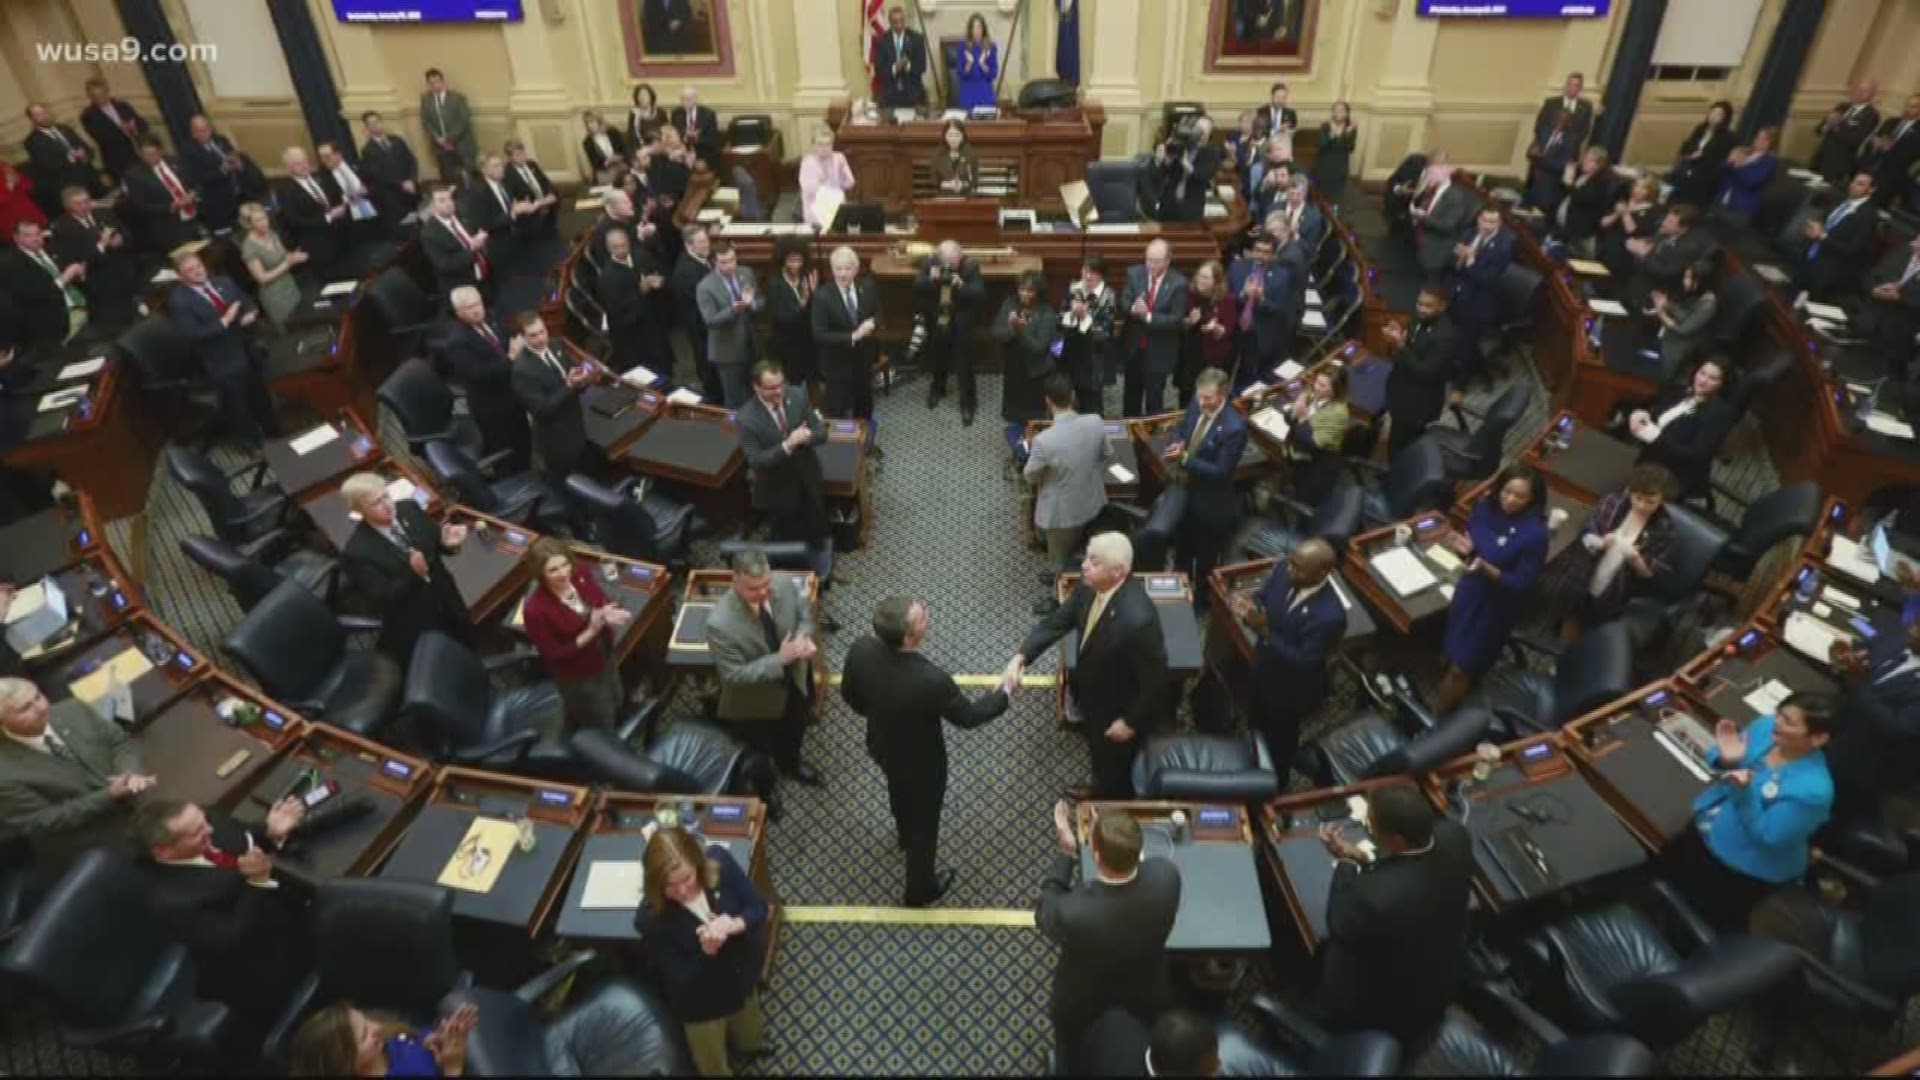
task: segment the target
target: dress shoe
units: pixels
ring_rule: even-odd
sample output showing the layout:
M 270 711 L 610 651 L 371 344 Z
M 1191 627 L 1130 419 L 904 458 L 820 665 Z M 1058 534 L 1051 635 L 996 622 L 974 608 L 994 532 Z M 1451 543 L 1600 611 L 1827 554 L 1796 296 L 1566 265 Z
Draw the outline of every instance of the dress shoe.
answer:
M 957 873 L 951 869 L 942 869 L 936 875 L 934 890 L 928 896 L 905 899 L 905 906 L 916 908 L 929 907 L 939 902 L 952 889 Z
M 936 409 L 944 397 L 944 393 L 936 389 L 930 389 L 926 401 L 926 407 L 930 410 Z
M 1073 802 L 1086 801 L 1092 797 L 1093 790 L 1090 784 L 1074 784 L 1063 789 L 1063 798 Z
M 974 410 L 970 409 L 962 409 L 962 420 L 963 426 L 970 426 L 974 423 L 975 414 Z
M 762 800 L 765 806 L 767 821 L 772 822 L 778 822 L 784 814 L 784 803 L 777 792 L 766 792 Z
M 829 583 L 836 585 L 843 585 L 848 584 L 853 580 L 851 575 L 836 567 L 829 576 Z
M 812 787 L 818 787 L 824 784 L 823 778 L 811 767 L 803 762 L 788 770 L 783 770 L 785 775 L 797 782 Z
M 823 611 L 817 614 L 815 621 L 816 628 L 823 634 L 834 634 L 840 629 L 840 624 L 828 613 Z
M 877 464 L 883 460 L 884 455 L 880 446 L 876 444 L 870 444 L 867 452 L 870 460 Z

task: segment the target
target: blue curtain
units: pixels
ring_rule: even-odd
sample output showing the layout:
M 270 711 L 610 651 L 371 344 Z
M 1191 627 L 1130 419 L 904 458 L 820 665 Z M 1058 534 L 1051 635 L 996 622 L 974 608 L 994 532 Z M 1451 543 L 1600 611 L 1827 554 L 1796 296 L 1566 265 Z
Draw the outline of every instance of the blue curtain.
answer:
M 311 137 L 314 142 L 332 141 L 349 161 L 357 158 L 351 130 L 343 116 L 340 99 L 306 0 L 266 0 Z
M 142 47 L 142 69 L 175 146 L 185 145 L 189 140 L 189 119 L 202 110 L 202 105 L 185 63 L 149 59 L 157 49 L 176 45 L 176 39 L 157 0 L 118 0 L 117 6 L 123 25 Z
M 1078 85 L 1080 81 L 1080 43 L 1079 39 L 1080 9 L 1085 0 L 1055 0 L 1056 10 L 1059 16 L 1055 63 L 1055 73 L 1058 78 L 1071 84 Z
M 1602 113 L 1592 144 L 1605 147 L 1615 162 L 1620 160 L 1636 112 L 1641 89 L 1651 72 L 1654 51 L 1667 7 L 1667 0 L 1632 0 L 1623 26 L 1621 40 L 1608 79 L 1602 102 Z
M 1809 52 L 1826 10 L 1826 0 L 1787 0 L 1766 52 L 1758 77 L 1740 117 L 1739 130 L 1743 139 L 1748 139 L 1763 126 L 1779 124 L 1786 119 Z

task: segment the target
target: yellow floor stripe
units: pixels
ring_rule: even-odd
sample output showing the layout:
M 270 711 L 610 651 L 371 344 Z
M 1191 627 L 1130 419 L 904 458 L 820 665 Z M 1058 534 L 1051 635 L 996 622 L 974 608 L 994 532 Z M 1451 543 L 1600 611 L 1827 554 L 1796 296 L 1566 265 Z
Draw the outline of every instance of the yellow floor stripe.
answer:
M 997 686 L 1001 681 L 1003 676 L 999 674 L 959 674 L 954 676 L 956 684 L 965 687 L 982 687 Z M 1049 672 L 1044 674 L 1024 674 L 1021 679 L 1021 686 L 1028 688 L 1054 688 L 1057 684 L 1057 675 Z M 838 686 L 842 677 L 840 672 L 831 672 L 827 678 L 829 685 Z
M 786 905 L 782 910 L 789 923 L 974 926 L 1030 928 L 1034 925 L 1034 916 L 1031 910 L 997 909 L 959 909 L 841 906 L 802 906 Z

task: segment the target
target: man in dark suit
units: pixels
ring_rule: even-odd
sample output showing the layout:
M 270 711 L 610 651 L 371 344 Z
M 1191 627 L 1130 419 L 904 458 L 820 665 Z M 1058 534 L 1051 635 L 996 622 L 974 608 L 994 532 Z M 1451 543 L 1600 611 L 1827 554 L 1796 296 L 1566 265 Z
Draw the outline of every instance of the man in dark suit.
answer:
M 854 643 L 844 665 L 841 692 L 848 705 L 867 720 L 866 750 L 887 778 L 889 801 L 900 847 L 908 854 L 904 905 L 914 907 L 932 906 L 950 890 L 956 874 L 950 869 L 936 871 L 939 822 L 946 788 L 948 766 L 943 720 L 963 730 L 976 729 L 1004 713 L 1009 706 L 1009 685 L 1003 685 L 969 702 L 952 677 L 921 653 L 930 626 L 925 603 L 905 597 L 890 597 L 877 604 L 873 616 L 874 635 Z
M 87 134 L 99 148 L 106 172 L 118 181 L 136 157 L 137 141 L 148 132 L 148 124 L 127 101 L 113 97 L 104 79 L 95 78 L 87 81 L 84 87 L 90 103 L 81 111 L 81 123 Z
M 876 338 L 879 297 L 872 282 L 861 277 L 858 256 L 851 247 L 840 246 L 830 254 L 831 283 L 815 290 L 810 304 L 812 333 L 827 391 L 827 412 L 834 416 L 867 420 L 870 454 L 880 456 L 873 413 L 872 368 L 879 352 Z
M 66 213 L 53 221 L 49 229 L 49 245 L 59 265 L 84 264 L 87 272 L 77 282 L 87 301 L 89 323 L 101 337 L 110 337 L 134 319 L 139 283 L 139 270 L 128 250 L 125 236 L 118 219 L 111 212 L 94 208 L 92 197 L 82 188 L 69 188 L 62 198 Z
M 490 294 L 494 275 L 489 257 L 490 236 L 486 231 L 461 219 L 456 212 L 453 189 L 445 185 L 436 185 L 431 193 L 428 218 L 421 226 L 421 246 L 434 272 L 437 293 L 443 298 L 448 298 L 457 287 L 468 286 L 478 288 L 484 297 Z
M 606 317 L 612 350 L 611 362 L 622 373 L 644 365 L 660 376 L 670 375 L 673 362 L 668 339 L 653 298 L 664 285 L 665 278 L 650 265 L 640 265 L 634 258 L 629 232 L 615 227 L 604 234 L 608 255 L 595 280 L 596 296 Z
M 288 148 L 282 155 L 288 176 L 277 183 L 277 201 L 283 223 L 289 235 L 290 246 L 308 252 L 308 270 L 319 280 L 328 280 L 346 252 L 350 210 L 331 174 L 314 170 L 306 152 L 298 148 Z
M 709 402 L 720 403 L 725 397 L 724 386 L 709 356 L 709 337 L 705 321 L 701 314 L 697 295 L 700 284 L 713 272 L 712 241 L 706 226 L 696 223 L 688 226 L 682 233 L 683 249 L 676 260 L 667 282 L 673 321 L 686 338 L 700 383 L 702 396 Z
M 1390 458 L 1422 436 L 1428 426 L 1441 415 L 1456 381 L 1458 333 L 1452 322 L 1444 318 L 1447 300 L 1442 286 L 1427 286 L 1420 291 L 1411 328 L 1397 322 L 1389 324 L 1384 332 L 1389 342 L 1396 347 L 1386 389 Z
M 815 448 L 826 440 L 826 422 L 809 402 L 804 387 L 789 386 L 778 362 L 762 361 L 751 369 L 752 400 L 738 409 L 742 448 L 750 473 L 753 506 L 768 515 L 773 539 L 806 543 L 823 583 L 833 574 L 833 550 L 822 468 Z
M 1289 105 L 1290 92 L 1286 82 L 1276 82 L 1270 86 L 1269 101 L 1257 111 L 1256 128 L 1272 133 L 1283 127 L 1289 130 L 1296 130 L 1299 124 L 1297 111 Z
M 718 118 L 713 109 L 700 105 L 697 99 L 697 89 L 688 85 L 681 91 L 681 105 L 672 110 L 671 124 L 681 135 L 684 144 L 692 148 L 699 159 L 707 162 L 716 172 L 720 172 L 722 141 Z
M 1235 381 L 1248 384 L 1284 359 L 1299 315 L 1296 299 L 1303 288 L 1291 264 L 1283 265 L 1275 260 L 1277 239 L 1264 232 L 1254 235 L 1246 256 L 1234 262 L 1228 273 L 1227 288 L 1238 299 L 1240 312 L 1247 325 L 1240 327 L 1240 359 Z
M 1125 1008 L 1137 1016 L 1153 1015 L 1170 1004 L 1171 992 L 1166 944 L 1177 914 L 1182 886 L 1179 870 L 1166 858 L 1141 859 L 1143 840 L 1139 821 L 1121 809 L 1095 816 L 1090 831 L 1095 879 L 1072 886 L 1080 844 L 1070 804 L 1063 800 L 1055 805 L 1054 822 L 1059 851 L 1042 890 L 1036 913 L 1036 928 L 1060 948 L 1049 1005 L 1060 1072 L 1069 1076 L 1082 1070 L 1078 1061 L 1070 1059 L 1087 1028 L 1110 1008 Z
M 1699 227 L 1700 214 L 1697 208 L 1680 203 L 1669 207 L 1653 237 L 1636 237 L 1625 241 L 1628 252 L 1640 260 L 1639 273 L 1630 287 L 1635 303 L 1627 305 L 1632 308 L 1655 287 L 1673 293 L 1681 292 L 1685 269 L 1697 265 L 1718 247 L 1708 231 Z
M 629 253 L 635 264 L 649 272 L 667 274 L 675 260 L 671 255 L 663 262 L 652 242 L 657 234 L 657 226 L 637 213 L 632 198 L 625 191 L 615 190 L 608 193 L 603 202 L 603 212 L 592 227 L 586 252 L 596 268 L 605 266 L 608 260 L 608 236 L 615 231 L 624 233 L 629 241 Z
M 14 315 L 12 333 L 21 349 L 60 345 L 87 326 L 88 313 L 81 285 L 87 269 L 84 261 L 61 262 L 47 249 L 48 235 L 38 223 L 24 218 L 14 225 L 11 248 L 0 249 L 0 290 L 10 302 Z
M 478 146 L 473 127 L 471 107 L 463 94 L 449 88 L 443 73 L 436 68 L 425 71 L 426 90 L 420 96 L 420 117 L 423 128 L 430 137 L 441 180 L 447 183 L 462 182 L 473 168 L 478 155 Z
M 1194 396 L 1163 455 L 1187 493 L 1185 511 L 1176 532 L 1177 567 L 1190 571 L 1192 582 L 1207 582 L 1240 518 L 1240 499 L 1233 482 L 1249 437 L 1245 417 L 1229 403 L 1230 377 L 1218 368 L 1207 368 L 1197 375 Z M 1195 607 L 1205 612 L 1210 589 L 1195 587 Z
M 918 108 L 925 103 L 926 95 L 923 79 L 928 66 L 928 56 L 925 37 L 922 33 L 908 28 L 904 8 L 897 5 L 888 10 L 888 30 L 875 41 L 873 70 L 880 76 L 882 86 L 877 99 L 882 108 Z
M 1463 379 L 1485 376 L 1479 342 L 1492 330 L 1499 314 L 1500 283 L 1513 258 L 1514 235 L 1503 227 L 1501 215 L 1497 207 L 1483 207 L 1477 215 L 1474 229 L 1462 235 L 1455 245 L 1451 274 L 1452 296 L 1449 308 L 1453 321 L 1461 332 L 1460 365 Z
M 382 621 L 377 647 L 405 670 L 420 636 L 437 630 L 465 643 L 471 640 L 472 625 L 468 610 L 442 558 L 467 539 L 466 525 L 437 525 L 412 498 L 396 503 L 387 490 L 387 481 L 374 473 L 360 473 L 348 478 L 341 488 L 343 497 L 360 518 L 341 551 L 341 569 L 350 585 L 380 613 Z
M 444 321 L 432 340 L 441 367 L 450 379 L 465 390 L 469 413 L 482 435 L 486 454 L 510 452 L 501 467 L 503 474 L 515 474 L 531 467 L 531 436 L 525 409 L 514 393 L 510 358 L 521 346 L 517 337 L 510 337 L 496 319 L 490 317 L 478 288 L 461 285 L 450 292 L 453 319 Z
M 1121 303 L 1126 319 L 1124 352 L 1123 417 L 1157 414 L 1163 408 L 1165 387 L 1175 368 L 1181 348 L 1182 326 L 1189 306 L 1187 278 L 1170 268 L 1170 249 L 1166 241 L 1157 238 L 1148 244 L 1144 264 L 1129 268 Z
M 167 157 L 157 136 L 150 134 L 141 138 L 138 149 L 139 161 L 128 168 L 123 177 L 127 203 L 137 214 L 136 226 L 142 249 L 154 254 L 167 255 L 182 245 L 202 238 L 204 230 L 199 214 L 199 197 L 187 181 L 185 170 L 178 161 Z
M 1866 301 L 1861 322 L 1869 337 L 1870 349 L 1886 363 L 1897 378 L 1909 370 L 1914 352 L 1915 335 L 1920 332 L 1920 235 L 1907 244 L 1895 249 L 1883 258 L 1866 280 Z
M 1253 719 L 1276 763 L 1291 763 L 1302 724 L 1321 707 L 1328 688 L 1328 667 L 1346 632 L 1346 608 L 1329 582 L 1337 560 L 1328 542 L 1315 538 L 1296 544 L 1283 566 L 1276 564 L 1256 604 L 1243 600 L 1234 613 L 1251 627 L 1255 635 Z
M 1858 168 L 1874 172 L 1876 179 L 1875 201 L 1884 207 L 1890 203 L 1899 203 L 1902 197 L 1913 185 L 1913 166 L 1920 158 L 1920 93 L 1908 97 L 1902 116 L 1888 118 L 1859 151 Z
M 1110 532 L 1094 536 L 1088 543 L 1080 580 L 1066 601 L 1035 625 L 1004 673 L 1009 683 L 1068 632 L 1078 632 L 1078 656 L 1069 684 L 1088 743 L 1096 796 L 1108 799 L 1132 798 L 1131 763 L 1138 748 L 1169 718 L 1164 693 L 1168 678 L 1166 654 L 1158 610 L 1139 583 L 1131 578 L 1133 549 L 1126 535 Z
M 7 821 L 9 834 L 23 837 L 32 845 L 37 863 L 52 874 L 90 847 L 118 843 L 123 837 L 133 800 L 156 782 L 144 772 L 139 743 L 115 722 L 101 717 L 92 707 L 72 697 L 53 707 L 35 684 L 19 678 L 0 679 L 0 820 Z
M 511 377 L 512 390 L 534 425 L 534 442 L 553 491 L 564 493 L 567 476 L 584 468 L 587 439 L 581 393 L 595 378 L 593 367 L 585 363 L 569 364 L 562 351 L 554 346 L 545 323 L 535 311 L 520 316 L 520 335 L 524 344 L 514 359 Z
M 693 15 L 691 0 L 642 0 L 642 31 L 645 48 L 649 56 L 670 56 L 692 52 L 691 26 Z
M 417 159 L 405 139 L 386 131 L 381 114 L 369 110 L 362 116 L 367 137 L 360 149 L 360 168 L 382 220 L 395 225 L 420 207 L 419 172 Z
M 503 273 L 510 273 L 524 247 L 514 234 L 523 216 L 532 212 L 529 204 L 514 197 L 505 184 L 505 161 L 499 154 L 488 154 L 480 160 L 478 174 L 466 188 L 461 199 L 461 218 L 489 235 L 488 254 L 495 267 Z
M 1429 1033 L 1442 1018 L 1466 971 L 1473 854 L 1465 828 L 1436 814 L 1415 787 L 1404 785 L 1380 788 L 1369 796 L 1368 826 L 1375 850 L 1369 853 L 1345 836 L 1339 823 L 1323 824 L 1321 838 L 1337 861 L 1327 903 L 1328 940 L 1321 957 L 1321 984 L 1315 998 L 1317 1008 L 1337 1031 L 1383 1030 L 1410 1044 Z
M 265 201 L 268 191 L 265 176 L 251 158 L 239 152 L 228 138 L 216 134 L 209 119 L 196 113 L 189 121 L 190 139 L 181 149 L 179 164 L 188 186 L 200 196 L 200 219 L 208 229 L 217 233 L 229 231 L 236 225 L 238 207 L 245 201 Z
M 1154 159 L 1159 178 L 1158 219 L 1167 222 L 1195 222 L 1203 220 L 1207 195 L 1211 190 L 1223 156 L 1220 148 L 1211 144 L 1213 126 L 1210 118 L 1202 116 L 1193 120 L 1191 133 L 1185 144 L 1177 144 L 1170 140 L 1155 146 Z
M 522 246 L 531 254 L 547 251 L 558 245 L 557 220 L 557 192 L 539 164 L 529 156 L 524 143 L 516 139 L 505 144 L 508 157 L 504 172 L 504 183 L 509 194 L 516 203 L 528 204 L 529 209 L 517 219 L 516 227 Z
M 1880 123 L 1880 116 L 1872 102 L 1877 90 L 1876 80 L 1865 79 L 1853 88 L 1849 101 L 1835 106 L 1820 122 L 1815 132 L 1821 137 L 1813 161 L 1813 169 L 1834 186 L 1845 184 L 1856 168 L 1859 156 Z
M 1445 165 L 1429 166 L 1427 187 L 1410 208 L 1410 218 L 1415 227 L 1416 260 L 1427 280 L 1442 279 L 1454 261 L 1454 242 L 1468 225 L 1473 199 L 1465 189 L 1452 181 L 1452 169 Z
M 346 159 L 338 144 L 324 140 L 315 143 L 315 152 L 320 162 L 316 172 L 332 179 L 349 211 L 344 223 L 345 242 L 349 250 L 358 250 L 364 245 L 382 242 L 393 235 L 397 222 L 382 219 L 370 186 L 353 164 Z M 348 263 L 342 266 L 350 275 L 354 264 Z
M 1329 230 L 1326 215 L 1310 200 L 1312 179 L 1305 175 L 1296 175 L 1290 178 L 1285 206 L 1281 208 L 1293 232 L 1309 255 L 1318 251 Z
M 1565 166 L 1580 157 L 1591 133 L 1594 117 L 1593 104 L 1581 98 L 1585 80 L 1580 73 L 1571 73 L 1565 80 L 1562 94 L 1545 99 L 1536 115 L 1532 142 L 1528 149 L 1529 175 L 1523 204 L 1551 212 L 1559 203 Z
M 1857 819 L 1876 812 L 1880 799 L 1910 786 L 1920 766 L 1920 621 L 1898 634 L 1882 632 L 1869 640 L 1869 648 L 1836 648 L 1833 659 L 1847 683 L 1841 709 L 1842 721 L 1825 749 L 1835 788 L 1835 819 Z
M 1215 1076 L 1221 1069 L 1215 1023 L 1186 1009 L 1169 1009 L 1150 1023 L 1126 1009 L 1117 1007 L 1108 1010 L 1085 1031 L 1075 1062 L 1084 1075 L 1107 1077 L 1190 1076 Z
M 928 333 L 924 347 L 932 374 L 927 403 L 929 409 L 937 408 L 945 394 L 949 367 L 955 367 L 963 425 L 971 425 L 978 402 L 974 360 L 976 323 L 987 293 L 976 261 L 967 258 L 959 242 L 946 239 L 924 262 L 915 280 L 916 305 Z
M 35 101 L 24 110 L 32 127 L 21 142 L 29 157 L 27 171 L 34 184 L 34 198 L 49 218 L 59 212 L 59 192 L 68 186 L 80 186 L 97 197 L 104 196 L 106 189 L 94 164 L 94 151 L 71 125 L 54 123 L 48 107 Z
M 248 331 L 260 319 L 257 304 L 228 277 L 211 277 L 199 255 L 189 254 L 174 260 L 179 279 L 169 294 L 167 309 L 172 323 L 179 332 L 193 342 L 220 397 L 223 412 L 239 441 L 253 448 L 281 433 L 272 400 L 262 376 L 260 360 Z
M 1811 218 L 1803 225 L 1803 234 L 1809 242 L 1799 274 L 1800 281 L 1816 300 L 1829 301 L 1852 292 L 1873 249 L 1879 216 L 1871 201 L 1875 187 L 1874 174 L 1860 170 L 1853 175 L 1843 198 L 1833 206 L 1823 218 Z
M 166 935 L 187 947 L 194 967 L 196 997 L 229 1005 L 247 1035 L 240 1040 L 255 1048 L 283 1007 L 300 969 L 302 926 L 297 904 L 273 877 L 273 857 L 303 820 L 306 806 L 298 797 L 287 797 L 269 808 L 260 837 L 224 814 L 210 815 L 194 803 L 174 798 L 149 799 L 135 811 L 130 829 L 145 880 L 148 906 Z

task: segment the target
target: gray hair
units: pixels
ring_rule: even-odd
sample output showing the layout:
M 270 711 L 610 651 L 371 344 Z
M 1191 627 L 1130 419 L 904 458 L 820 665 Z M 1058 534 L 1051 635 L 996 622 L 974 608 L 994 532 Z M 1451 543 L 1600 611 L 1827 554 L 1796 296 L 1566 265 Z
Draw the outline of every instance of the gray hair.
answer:
M 362 472 L 352 475 L 342 484 L 341 491 L 350 506 L 356 507 L 385 491 L 387 487 L 387 481 L 375 473 Z
M 859 257 L 852 247 L 844 245 L 834 248 L 830 256 L 830 264 L 833 268 L 858 267 L 859 263 Z
M 24 705 L 39 690 L 35 684 L 24 678 L 0 678 L 0 716 L 10 715 Z
M 1099 533 L 1088 541 L 1087 554 L 1104 563 L 1117 563 L 1130 572 L 1133 564 L 1133 547 L 1129 538 L 1124 533 L 1116 532 Z
M 872 618 L 873 631 L 881 641 L 890 647 L 897 648 L 903 644 L 910 629 L 912 608 L 917 601 L 912 598 L 903 596 L 889 596 L 876 604 Z
M 730 567 L 735 575 L 756 580 L 766 576 L 771 572 L 765 552 L 756 548 L 748 548 L 735 553 L 730 560 Z
M 456 308 L 483 302 L 483 297 L 477 287 L 471 286 L 459 286 L 450 291 L 450 303 Z

